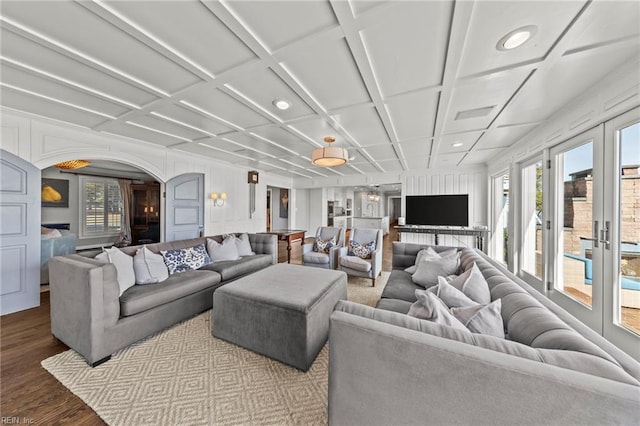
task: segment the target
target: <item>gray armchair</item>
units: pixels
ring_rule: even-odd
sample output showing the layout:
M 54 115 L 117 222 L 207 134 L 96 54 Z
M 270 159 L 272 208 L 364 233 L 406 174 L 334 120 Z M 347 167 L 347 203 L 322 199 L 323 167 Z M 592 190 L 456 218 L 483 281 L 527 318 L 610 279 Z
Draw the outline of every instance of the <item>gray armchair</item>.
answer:
M 339 269 L 352 276 L 364 277 L 372 279 L 372 286 L 375 287 L 375 278 L 381 274 L 382 265 L 383 233 L 381 229 L 375 229 L 355 228 L 351 230 L 349 240 L 344 247 L 339 250 Z M 375 241 L 375 249 L 371 254 L 371 259 L 363 259 L 357 256 L 348 256 L 350 241 L 354 241 L 362 245 Z
M 308 243 L 303 245 L 303 256 L 302 254 L 303 265 L 308 266 L 330 269 L 337 269 L 338 263 L 338 252 L 340 248 L 344 247 L 345 243 L 345 228 L 329 227 L 319 227 L 317 230 L 315 235 L 316 241 L 320 240 L 325 241 L 334 237 L 336 238 L 336 245 L 330 249 L 329 253 L 319 252 L 312 251 L 315 243 Z

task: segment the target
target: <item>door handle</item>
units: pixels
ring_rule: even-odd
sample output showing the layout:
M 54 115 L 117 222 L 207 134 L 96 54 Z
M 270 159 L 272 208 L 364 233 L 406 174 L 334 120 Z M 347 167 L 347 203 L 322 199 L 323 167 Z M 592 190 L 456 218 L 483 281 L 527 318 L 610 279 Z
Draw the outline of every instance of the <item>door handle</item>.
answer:
M 598 234 L 599 224 L 597 220 L 596 219 L 593 223 L 593 237 L 590 238 L 586 237 L 580 237 L 581 240 L 593 241 L 593 248 L 598 248 L 600 240 L 598 240 Z
M 604 244 L 605 248 L 605 249 L 609 250 L 610 248 L 609 233 L 610 229 L 610 221 L 605 221 L 605 225 L 601 231 L 600 232 L 600 242 Z

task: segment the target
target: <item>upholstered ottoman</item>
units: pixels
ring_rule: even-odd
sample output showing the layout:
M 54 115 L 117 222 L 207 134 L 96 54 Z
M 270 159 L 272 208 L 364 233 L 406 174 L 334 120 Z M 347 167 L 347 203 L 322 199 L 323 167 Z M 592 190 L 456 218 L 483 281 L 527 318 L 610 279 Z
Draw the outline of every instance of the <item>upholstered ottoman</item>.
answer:
M 212 327 L 212 335 L 256 352 L 265 355 L 302 370 L 307 371 L 327 340 L 329 329 L 329 318 L 337 301 L 347 299 L 347 274 L 341 271 L 310 268 L 298 265 L 284 264 L 276 264 L 216 289 L 213 296 Z

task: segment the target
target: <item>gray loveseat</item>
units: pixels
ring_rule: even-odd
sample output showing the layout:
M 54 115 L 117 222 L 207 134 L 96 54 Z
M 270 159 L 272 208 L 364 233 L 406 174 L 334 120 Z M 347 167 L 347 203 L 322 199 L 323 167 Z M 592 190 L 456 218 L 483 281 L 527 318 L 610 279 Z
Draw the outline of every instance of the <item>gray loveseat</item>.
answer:
M 249 234 L 249 242 L 256 255 L 243 257 L 239 260 L 214 262 L 197 270 L 190 270 L 172 275 L 166 280 L 158 284 L 135 285 L 120 294 L 115 265 L 102 263 L 92 258 L 100 251 L 51 258 L 50 263 L 51 330 L 54 336 L 83 356 L 91 366 L 95 366 L 108 360 L 114 352 L 176 323 L 194 316 L 212 307 L 213 293 L 216 288 L 241 277 L 277 263 L 277 239 L 275 235 L 259 234 Z M 179 249 L 206 243 L 207 237 L 222 242 L 222 236 L 206 237 L 146 245 L 153 252 L 158 253 L 162 250 Z M 133 246 L 120 249 L 132 257 L 141 246 Z
M 395 242 L 393 249 L 393 269 L 377 309 L 348 302 L 339 302 L 331 318 L 329 374 L 329 419 L 331 424 L 404 424 L 637 424 L 640 414 L 640 364 L 479 251 L 465 248 L 460 251 L 461 269 L 466 270 L 476 263 L 489 285 L 492 300 L 501 299 L 503 320 L 508 337 L 504 339 L 462 331 L 406 315 L 418 289 L 404 269 L 414 263 L 417 252 L 427 246 Z M 439 252 L 451 247 L 433 247 Z

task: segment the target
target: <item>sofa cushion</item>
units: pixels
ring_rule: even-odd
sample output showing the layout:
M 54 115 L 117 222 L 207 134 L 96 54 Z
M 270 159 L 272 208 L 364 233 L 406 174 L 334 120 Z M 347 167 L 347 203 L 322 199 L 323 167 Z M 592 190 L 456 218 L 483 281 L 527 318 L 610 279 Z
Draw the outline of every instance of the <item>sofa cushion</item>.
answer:
M 217 271 L 221 276 L 223 281 L 227 281 L 259 270 L 267 267 L 272 264 L 272 256 L 268 254 L 264 254 L 260 255 L 246 256 L 237 260 L 229 261 L 224 261 L 214 262 L 199 269 L 202 270 Z
M 171 275 L 165 282 L 150 285 L 134 286 L 125 291 L 120 298 L 120 307 L 121 317 L 130 316 L 176 300 L 205 289 L 220 284 L 221 280 L 220 274 L 213 271 L 192 270 L 188 270 L 178 274 Z
M 490 291 L 487 283 L 483 275 L 474 262 L 471 268 L 470 268 L 457 277 L 450 281 L 450 285 L 461 291 L 471 299 L 480 304 L 489 304 L 492 300 Z
M 427 259 L 423 260 L 418 264 L 416 272 L 412 276 L 412 281 L 417 284 L 425 288 L 428 288 L 438 284 L 438 276 L 442 276 L 445 277 L 456 272 L 458 265 L 457 257 L 444 257 L 437 259 Z
M 472 332 L 501 338 L 505 338 L 504 331 L 504 327 L 501 315 L 501 300 L 498 299 L 487 305 L 477 305 L 464 307 L 452 308 L 450 312 Z
M 191 269 L 197 269 L 212 262 L 203 244 L 199 244 L 195 246 L 180 249 L 162 250 L 161 252 L 170 275 L 190 270 Z
M 144 246 L 138 250 L 133 259 L 133 265 L 135 276 L 136 284 L 149 284 L 161 282 L 167 279 L 169 275 L 168 270 L 161 255 L 153 253 L 145 246 Z
M 330 264 L 330 258 L 328 254 L 324 252 L 311 251 L 303 254 L 303 259 L 304 263 L 319 264 Z
M 412 304 L 408 313 L 408 315 L 414 317 L 453 327 L 456 328 L 465 330 L 467 329 L 463 323 L 450 313 L 444 302 L 431 292 L 424 290 L 416 290 L 415 293 L 417 301 Z
M 212 262 L 229 261 L 237 260 L 240 258 L 234 236 L 229 235 L 225 237 L 221 243 L 209 238 L 207 240 L 207 250 Z
M 378 301 L 376 308 L 379 309 L 391 311 L 396 312 L 403 314 L 407 314 L 412 304 L 412 303 L 407 301 L 396 299 L 387 299 L 383 298 Z
M 359 256 L 354 256 L 350 255 L 348 256 L 344 256 L 340 258 L 340 264 L 343 266 L 357 271 L 366 272 L 370 271 L 372 267 L 371 263 L 367 261 Z
M 412 303 L 416 301 L 415 290 L 422 290 L 424 287 L 419 286 L 412 281 L 412 275 L 403 270 L 393 269 L 391 272 L 386 285 L 382 293 L 381 298 L 397 299 L 410 302 Z

